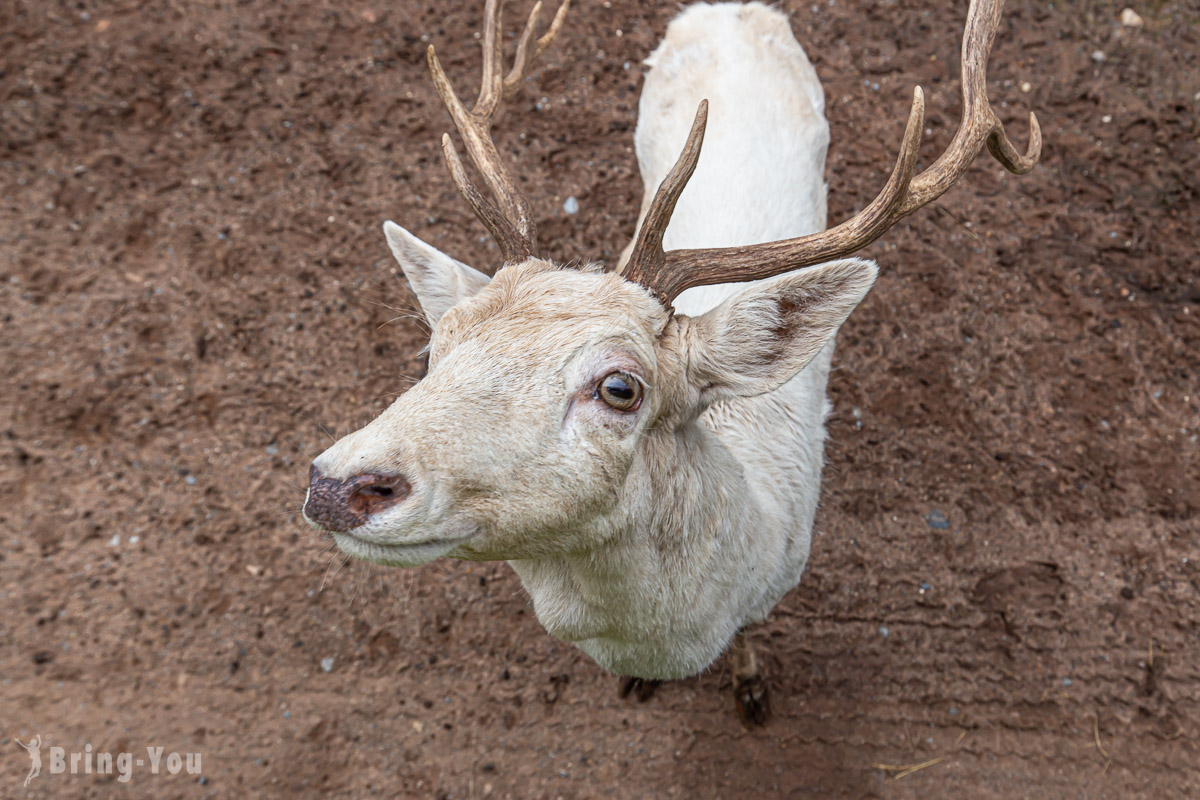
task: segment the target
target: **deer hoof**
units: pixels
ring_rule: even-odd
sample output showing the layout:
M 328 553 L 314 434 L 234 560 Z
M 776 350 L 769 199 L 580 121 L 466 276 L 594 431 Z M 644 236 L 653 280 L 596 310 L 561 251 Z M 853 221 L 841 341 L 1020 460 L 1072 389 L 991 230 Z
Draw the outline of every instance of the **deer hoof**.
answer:
M 739 716 L 748 727 L 756 727 L 764 725 L 769 717 L 769 693 L 767 685 L 761 676 L 755 675 L 734 682 L 734 695 Z
M 639 703 L 643 703 L 651 698 L 662 681 L 626 676 L 622 678 L 620 689 L 620 698 L 626 698 L 632 693 L 637 699 Z

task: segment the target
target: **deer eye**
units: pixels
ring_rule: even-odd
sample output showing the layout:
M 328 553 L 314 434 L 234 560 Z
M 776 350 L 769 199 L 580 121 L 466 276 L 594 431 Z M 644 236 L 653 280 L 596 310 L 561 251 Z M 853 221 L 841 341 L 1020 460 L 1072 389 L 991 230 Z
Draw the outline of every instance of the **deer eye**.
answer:
M 642 391 L 641 384 L 631 376 L 622 372 L 613 372 L 602 379 L 597 389 L 598 396 L 609 406 L 619 411 L 630 412 L 638 408 L 642 399 Z

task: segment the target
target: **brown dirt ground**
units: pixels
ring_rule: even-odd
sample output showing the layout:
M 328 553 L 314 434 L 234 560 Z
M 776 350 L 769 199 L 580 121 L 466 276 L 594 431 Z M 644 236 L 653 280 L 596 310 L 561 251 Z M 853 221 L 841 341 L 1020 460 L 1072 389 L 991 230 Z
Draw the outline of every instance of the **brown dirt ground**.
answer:
M 458 86 L 476 80 L 479 2 L 191 2 L 0 0 L 0 608 L 0 795 L 11 797 L 377 796 L 432 797 L 1200 797 L 1200 293 L 1194 243 L 1200 240 L 1200 9 L 1195 2 L 1143 1 L 1144 29 L 1120 27 L 1121 3 L 1012 0 L 993 60 L 991 94 L 1019 142 L 1024 109 L 1037 109 L 1047 138 L 1042 166 L 1019 180 L 983 159 L 959 188 L 872 247 L 883 277 L 840 336 L 825 492 L 809 575 L 755 634 L 772 678 L 775 718 L 762 730 L 744 731 L 733 712 L 726 668 L 666 686 L 646 705 L 618 699 L 615 679 L 540 629 L 514 576 L 504 564 L 440 563 L 412 572 L 340 564 L 297 518 L 310 457 L 375 414 L 419 372 L 424 331 L 395 311 L 413 300 L 390 260 L 378 225 L 391 217 L 464 260 L 483 262 L 496 252 L 455 195 L 435 145 L 448 122 L 426 79 L 423 33 L 436 41 Z M 641 192 L 631 147 L 643 58 L 662 34 L 676 4 L 581 1 L 557 47 L 498 126 L 500 148 L 517 159 L 554 257 L 613 259 L 631 234 Z M 833 135 L 829 169 L 832 220 L 859 209 L 883 183 L 915 81 L 928 90 L 928 159 L 946 144 L 957 119 L 957 44 L 965 3 L 783 2 L 826 84 Z M 11 740 L 36 734 L 65 749 L 201 751 L 205 780 L 137 774 L 126 788 L 96 776 L 44 775 L 23 791 L 27 757 Z M 900 780 L 880 766 L 934 761 Z M 576 217 L 560 211 L 569 194 L 581 201 Z

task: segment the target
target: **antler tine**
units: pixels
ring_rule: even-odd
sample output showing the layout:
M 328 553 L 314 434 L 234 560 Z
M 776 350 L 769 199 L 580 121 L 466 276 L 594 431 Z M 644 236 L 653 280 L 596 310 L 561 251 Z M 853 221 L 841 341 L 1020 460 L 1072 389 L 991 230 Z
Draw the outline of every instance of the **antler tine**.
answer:
M 923 124 L 924 102 L 920 87 L 916 87 L 900 153 L 888 182 L 875 200 L 855 216 L 832 229 L 792 239 L 741 247 L 680 250 L 661 253 L 661 241 L 682 185 L 670 185 L 675 198 L 663 206 L 667 213 L 654 213 L 666 188 L 681 166 L 678 162 L 655 197 L 623 275 L 649 289 L 666 307 L 687 288 L 717 283 L 757 280 L 852 254 L 878 239 L 904 216 L 928 204 L 948 190 L 968 168 L 984 145 L 1009 171 L 1023 175 L 1035 166 L 1040 156 L 1041 135 L 1035 114 L 1030 114 L 1030 141 L 1026 152 L 1022 155 L 1006 136 L 1000 122 L 988 102 L 986 92 L 986 70 L 988 55 L 1002 12 L 1003 0 L 971 0 L 962 46 L 964 111 L 960 127 L 947 150 L 925 171 L 913 177 Z M 694 162 L 699 153 L 684 154 Z M 688 170 L 681 180 L 685 183 L 692 170 Z
M 486 0 L 484 14 L 484 29 L 482 45 L 482 76 L 480 93 L 471 112 L 477 116 L 490 119 L 502 97 L 503 82 L 502 59 L 502 22 L 503 0 Z
M 961 49 L 963 110 L 960 125 L 951 144 L 933 165 L 915 178 L 900 216 L 910 213 L 930 203 L 950 188 L 967 169 L 986 142 L 989 152 L 1009 171 L 1017 175 L 1029 173 L 1038 162 L 1041 148 L 1041 134 L 1036 115 L 1031 112 L 1029 118 L 1030 134 L 1026 154 L 1020 154 L 1007 136 L 987 97 L 986 76 L 990 50 L 1001 19 L 1003 3 L 988 4 L 973 1 L 970 6 Z
M 708 101 L 704 99 L 699 105 L 685 145 L 676 163 L 660 185 L 650 205 L 640 228 L 630 259 L 625 266 L 622 274 L 626 279 L 649 287 L 653 277 L 663 268 L 665 257 L 662 245 L 666 229 L 681 193 L 694 172 L 699 158 L 707 123 Z
M 472 183 L 452 141 L 446 135 L 443 139 L 443 152 L 452 177 L 461 195 L 497 241 L 505 264 L 526 260 L 536 252 L 536 226 L 529 201 L 519 189 L 498 153 L 490 134 L 491 119 L 502 100 L 514 94 L 533 63 L 553 41 L 562 26 L 569 0 L 564 0 L 546 34 L 536 42 L 532 59 L 529 52 L 541 6 L 539 1 L 531 13 L 520 41 L 513 69 L 505 77 L 502 67 L 502 22 L 503 0 L 486 0 L 484 14 L 483 63 L 480 93 L 471 110 L 467 110 L 448 80 L 432 45 L 428 48 L 427 57 L 433 83 L 463 141 L 470 159 L 486 183 L 496 203 L 489 201 Z
M 504 263 L 515 263 L 533 256 L 529 243 L 495 204 L 482 195 L 469 178 L 449 134 L 443 134 L 442 145 L 444 157 L 453 180 L 460 194 L 488 230 L 504 255 Z
M 537 40 L 531 56 L 529 54 L 529 46 L 532 42 L 542 7 L 541 0 L 537 1 L 531 11 L 517 48 L 512 68 L 504 80 L 502 96 L 506 99 L 516 93 L 531 67 L 554 41 L 563 26 L 571 0 L 563 0 L 555 14 L 546 33 Z

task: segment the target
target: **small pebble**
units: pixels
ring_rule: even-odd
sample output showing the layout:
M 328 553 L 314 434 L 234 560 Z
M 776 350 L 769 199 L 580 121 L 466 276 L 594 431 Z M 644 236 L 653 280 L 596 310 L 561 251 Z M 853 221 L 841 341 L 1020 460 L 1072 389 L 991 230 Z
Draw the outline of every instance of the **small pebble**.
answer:
M 1063 677 L 1062 680 L 1062 686 L 1067 687 L 1072 686 L 1073 682 L 1069 677 Z
M 1123 26 L 1134 28 L 1142 28 L 1144 25 L 1144 19 L 1136 12 L 1131 8 L 1126 7 L 1121 13 L 1119 18 L 1120 22 Z
M 1102 51 L 1096 49 L 1091 56 L 1093 61 L 1097 63 L 1103 63 L 1106 59 L 1106 54 Z
M 890 636 L 890 629 L 886 626 L 880 626 L 879 633 L 882 637 L 886 638 Z
M 115 547 L 119 546 L 121 538 L 119 534 L 115 534 L 108 542 L 109 547 Z
M 333 668 L 334 664 L 334 657 L 326 657 L 321 659 L 320 664 L 323 671 L 327 673 L 331 672 Z
M 190 485 L 195 485 L 197 481 L 196 477 L 193 475 L 186 475 L 185 482 Z
M 568 215 L 574 215 L 578 213 L 579 209 L 579 201 L 573 196 L 569 196 L 563 204 L 563 211 Z
M 937 530 L 946 530 L 950 528 L 950 523 L 941 511 L 934 508 L 926 517 L 927 522 L 930 527 Z

